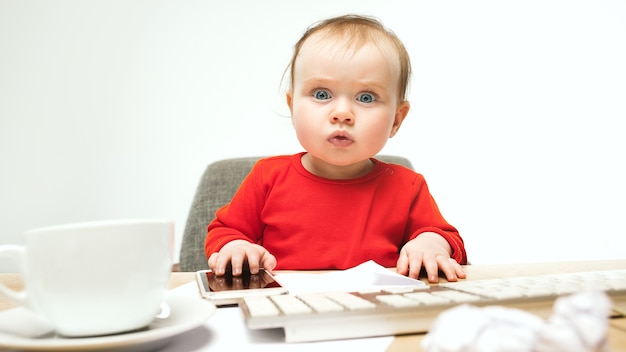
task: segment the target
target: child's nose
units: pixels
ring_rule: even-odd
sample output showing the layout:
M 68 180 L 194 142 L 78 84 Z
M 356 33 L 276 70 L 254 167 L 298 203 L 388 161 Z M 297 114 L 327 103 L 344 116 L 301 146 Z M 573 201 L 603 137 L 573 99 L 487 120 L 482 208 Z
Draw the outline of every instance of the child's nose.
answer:
M 331 122 L 336 123 L 345 123 L 352 124 L 354 121 L 354 115 L 353 115 L 350 102 L 349 102 L 344 99 L 338 99 L 334 108 L 331 114 Z

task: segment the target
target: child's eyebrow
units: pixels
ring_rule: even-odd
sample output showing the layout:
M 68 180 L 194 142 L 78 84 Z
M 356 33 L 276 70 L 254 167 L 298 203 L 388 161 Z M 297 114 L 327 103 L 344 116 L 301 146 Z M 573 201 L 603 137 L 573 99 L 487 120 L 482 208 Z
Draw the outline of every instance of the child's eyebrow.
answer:
M 305 86 L 318 85 L 326 85 L 333 84 L 339 82 L 339 81 L 340 80 L 331 78 L 325 77 L 312 77 L 305 79 L 304 82 L 303 82 Z
M 364 81 L 359 81 L 356 83 L 364 87 L 373 87 L 379 90 L 386 91 L 388 91 L 389 87 L 386 83 L 387 82 L 382 82 L 370 80 L 362 80 Z

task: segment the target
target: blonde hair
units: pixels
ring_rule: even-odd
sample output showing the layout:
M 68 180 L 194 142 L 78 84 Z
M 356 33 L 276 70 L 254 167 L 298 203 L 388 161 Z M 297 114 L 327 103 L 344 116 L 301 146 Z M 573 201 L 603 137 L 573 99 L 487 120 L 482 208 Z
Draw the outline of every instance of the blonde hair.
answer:
M 305 41 L 316 33 L 324 33 L 330 37 L 341 37 L 345 39 L 346 43 L 350 49 L 357 50 L 368 43 L 375 43 L 384 53 L 389 44 L 396 52 L 400 65 L 399 90 L 399 97 L 400 101 L 405 101 L 407 93 L 411 71 L 410 59 L 407 51 L 400 39 L 392 32 L 384 27 L 380 21 L 374 18 L 360 15 L 345 15 L 327 19 L 317 23 L 307 29 L 303 35 L 295 45 L 294 52 L 289 65 L 290 80 L 289 87 L 293 91 L 293 82 L 295 62 Z

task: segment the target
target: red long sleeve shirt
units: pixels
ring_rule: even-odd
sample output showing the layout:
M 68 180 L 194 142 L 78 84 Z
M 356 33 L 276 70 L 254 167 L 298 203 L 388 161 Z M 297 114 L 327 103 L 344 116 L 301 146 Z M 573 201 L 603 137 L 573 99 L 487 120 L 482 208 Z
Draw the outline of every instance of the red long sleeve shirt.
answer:
M 241 239 L 261 245 L 277 258 L 277 270 L 347 269 L 371 259 L 385 267 L 395 267 L 402 245 L 424 232 L 436 232 L 448 241 L 452 249 L 452 258 L 464 265 L 467 261 L 464 244 L 456 229 L 443 218 L 432 196 L 422 175 L 400 165 L 388 164 L 372 159 L 376 163 L 373 171 L 360 178 L 345 180 L 330 180 L 313 175 L 301 165 L 301 154 L 273 157 L 260 160 L 254 167 L 230 202 L 216 212 L 216 217 L 209 225 L 205 245 L 205 253 L 207 257 L 220 250 L 223 245 L 232 240 Z

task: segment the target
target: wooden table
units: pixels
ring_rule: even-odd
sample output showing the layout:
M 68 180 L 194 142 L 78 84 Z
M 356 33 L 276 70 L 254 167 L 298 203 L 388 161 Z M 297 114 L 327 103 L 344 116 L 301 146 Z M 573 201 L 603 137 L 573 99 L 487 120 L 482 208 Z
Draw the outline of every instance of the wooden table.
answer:
M 602 261 L 561 262 L 549 263 L 534 263 L 495 265 L 472 265 L 464 267 L 468 276 L 467 280 L 472 280 L 509 277 L 555 273 L 560 273 L 614 269 L 626 269 L 626 260 L 608 260 Z M 626 317 L 621 316 L 616 318 L 612 318 L 609 323 L 609 342 L 611 351 L 626 351 Z M 392 352 L 399 352 L 422 351 L 420 345 L 424 334 L 396 336 L 388 351 Z M 8 273 L 0 273 L 0 281 L 7 286 L 16 290 L 22 289 L 23 283 L 20 274 Z M 172 272 L 170 282 L 170 288 L 178 287 L 194 280 L 194 273 L 188 272 Z M 548 316 L 552 309 L 543 305 L 532 312 L 542 316 Z M 0 295 L 0 310 L 8 309 L 15 306 Z

